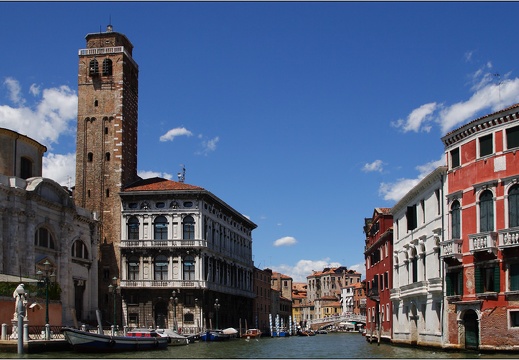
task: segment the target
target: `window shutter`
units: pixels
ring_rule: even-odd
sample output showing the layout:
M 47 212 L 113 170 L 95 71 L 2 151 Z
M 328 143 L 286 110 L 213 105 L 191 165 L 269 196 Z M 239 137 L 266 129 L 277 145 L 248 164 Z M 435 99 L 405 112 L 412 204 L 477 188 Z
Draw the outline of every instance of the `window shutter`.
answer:
M 519 263 L 514 263 L 516 264 L 510 264 L 509 271 L 510 287 L 509 291 L 518 291 L 519 289 Z
M 496 265 L 494 268 L 494 291 L 496 292 L 500 292 L 500 269 L 499 265 Z
M 514 185 L 511 190 L 510 190 L 508 199 L 509 203 L 509 227 L 515 227 L 519 226 L 519 187 L 518 185 Z
M 453 273 L 448 273 L 446 277 L 446 295 L 449 296 L 453 295 L 452 282 L 452 277 Z
M 483 291 L 483 286 L 481 272 L 483 269 L 479 267 L 476 267 L 475 270 L 475 283 L 476 293 L 482 293 Z

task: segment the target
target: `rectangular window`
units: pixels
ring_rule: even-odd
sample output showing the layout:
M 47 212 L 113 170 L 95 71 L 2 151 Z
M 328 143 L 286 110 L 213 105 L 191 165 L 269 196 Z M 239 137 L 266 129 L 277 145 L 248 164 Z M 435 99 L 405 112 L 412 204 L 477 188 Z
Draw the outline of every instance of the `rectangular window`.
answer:
M 490 155 L 493 153 L 493 149 L 492 134 L 484 136 L 483 136 L 479 138 L 479 156 L 482 157 Z
M 514 263 L 509 265 L 509 291 L 519 291 L 519 263 Z
M 416 205 L 412 205 L 414 206 L 408 206 L 407 209 L 406 215 L 407 225 L 407 229 L 408 231 L 413 230 L 417 227 L 417 220 Z
M 457 271 L 452 271 L 447 273 L 446 280 L 446 295 L 449 296 L 462 295 L 463 293 L 463 282 L 462 278 L 463 278 L 461 269 Z
M 451 150 L 450 154 L 451 162 L 451 169 L 455 168 L 460 166 L 460 149 L 458 148 Z
M 519 311 L 511 311 L 509 312 L 510 316 L 510 327 L 519 327 Z
M 519 126 L 515 126 L 506 130 L 507 149 L 511 149 L 514 148 L 519 147 Z
M 500 278 L 499 266 L 494 266 L 485 267 L 477 266 L 475 273 L 475 281 L 476 293 L 499 292 L 499 276 Z
M 386 288 L 389 289 L 389 281 L 388 283 L 389 276 L 388 272 L 385 272 L 384 277 L 384 283 L 386 284 Z

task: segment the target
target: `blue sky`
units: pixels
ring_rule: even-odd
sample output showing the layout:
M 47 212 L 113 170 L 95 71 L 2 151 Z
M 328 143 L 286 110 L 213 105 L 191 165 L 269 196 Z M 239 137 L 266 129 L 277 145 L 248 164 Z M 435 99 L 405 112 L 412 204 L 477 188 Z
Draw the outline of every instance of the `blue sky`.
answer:
M 375 207 L 391 207 L 430 171 L 444 162 L 441 135 L 475 118 L 519 102 L 519 53 L 511 15 L 519 12 L 519 3 L 511 2 L 54 2 L 0 2 L 0 126 L 28 135 L 47 146 L 43 175 L 67 186 L 75 183 L 75 131 L 76 123 L 78 50 L 85 47 L 85 35 L 105 30 L 110 21 L 115 31 L 125 34 L 134 45 L 133 57 L 139 65 L 139 110 L 138 173 L 144 178 L 160 176 L 174 180 L 184 164 L 187 183 L 204 187 L 259 225 L 253 233 L 254 265 L 291 275 L 296 281 L 306 281 L 306 276 L 326 266 L 343 265 L 364 273 L 364 218 L 371 216 Z

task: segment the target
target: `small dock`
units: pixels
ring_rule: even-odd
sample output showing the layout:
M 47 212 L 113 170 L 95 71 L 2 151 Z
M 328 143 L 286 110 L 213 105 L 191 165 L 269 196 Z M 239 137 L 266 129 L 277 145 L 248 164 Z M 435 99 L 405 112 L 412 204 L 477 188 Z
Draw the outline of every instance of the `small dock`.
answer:
M 23 342 L 23 352 L 28 354 L 33 353 L 38 353 L 48 351 L 62 351 L 71 349 L 70 345 L 66 339 L 54 339 L 50 340 L 31 340 Z M 0 352 L 5 352 L 16 353 L 18 350 L 18 340 L 0 340 Z

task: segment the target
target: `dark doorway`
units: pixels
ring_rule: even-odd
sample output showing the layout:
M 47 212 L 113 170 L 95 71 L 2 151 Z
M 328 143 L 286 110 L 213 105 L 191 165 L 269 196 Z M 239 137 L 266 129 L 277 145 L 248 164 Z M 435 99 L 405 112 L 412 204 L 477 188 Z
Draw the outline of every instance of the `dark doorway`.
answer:
M 167 328 L 166 319 L 167 321 L 167 303 L 163 302 L 160 302 L 155 305 L 155 323 L 157 328 L 161 328 L 163 329 Z
M 479 339 L 478 318 L 476 312 L 472 310 L 468 310 L 465 314 L 463 319 L 465 328 L 465 348 L 468 349 L 477 350 L 479 346 Z

